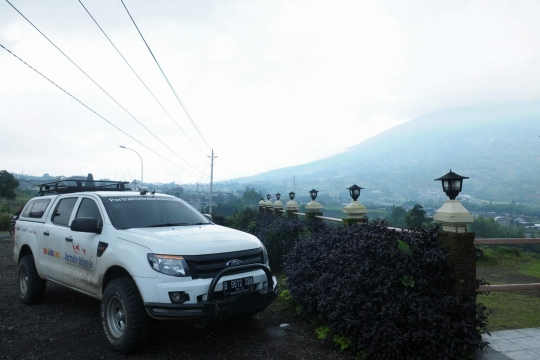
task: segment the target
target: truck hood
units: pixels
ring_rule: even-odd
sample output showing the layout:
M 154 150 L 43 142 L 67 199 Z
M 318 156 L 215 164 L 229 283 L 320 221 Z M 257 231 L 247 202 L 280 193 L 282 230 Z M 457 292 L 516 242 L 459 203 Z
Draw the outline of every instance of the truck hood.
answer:
M 192 226 L 179 226 L 156 228 L 136 228 L 124 230 L 118 230 L 117 235 L 119 239 L 135 243 L 148 248 L 154 253 L 159 254 L 184 255 L 202 255 L 247 250 L 261 247 L 262 243 L 254 236 L 250 234 L 229 228 L 216 225 L 194 225 Z

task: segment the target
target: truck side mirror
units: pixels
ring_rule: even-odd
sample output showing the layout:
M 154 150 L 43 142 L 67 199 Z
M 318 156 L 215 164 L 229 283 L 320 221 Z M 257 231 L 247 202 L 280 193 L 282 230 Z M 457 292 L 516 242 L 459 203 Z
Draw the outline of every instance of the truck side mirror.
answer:
M 211 214 L 203 214 L 206 218 L 212 222 L 213 222 L 213 218 Z
M 82 217 L 76 218 L 72 221 L 70 228 L 73 231 L 90 233 L 101 234 L 102 228 L 98 228 L 98 220 L 94 218 L 88 217 Z

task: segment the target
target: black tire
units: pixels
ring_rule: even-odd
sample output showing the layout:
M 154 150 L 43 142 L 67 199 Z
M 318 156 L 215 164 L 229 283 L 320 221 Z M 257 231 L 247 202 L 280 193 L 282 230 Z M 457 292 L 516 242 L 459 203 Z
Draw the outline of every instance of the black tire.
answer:
M 19 261 L 18 272 L 18 294 L 21 301 L 26 304 L 33 304 L 41 302 L 45 294 L 46 284 L 45 280 L 41 279 L 36 269 L 35 263 L 32 255 L 26 255 Z
M 139 348 L 144 345 L 148 337 L 149 317 L 146 312 L 140 295 L 138 289 L 132 279 L 128 278 L 120 278 L 112 281 L 108 284 L 103 294 L 100 309 L 102 327 L 111 348 L 116 351 L 123 353 L 131 352 Z
M 15 226 L 15 224 L 10 224 L 9 227 L 9 234 L 12 235 L 13 235 Z

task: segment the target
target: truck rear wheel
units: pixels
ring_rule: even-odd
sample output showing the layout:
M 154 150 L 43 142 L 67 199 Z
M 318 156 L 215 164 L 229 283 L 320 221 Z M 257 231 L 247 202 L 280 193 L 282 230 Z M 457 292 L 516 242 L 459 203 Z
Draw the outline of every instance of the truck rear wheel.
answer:
M 116 351 L 123 353 L 128 353 L 144 345 L 147 335 L 147 329 L 149 325 L 149 320 L 140 295 L 138 290 L 132 279 L 126 278 L 120 278 L 112 281 L 108 284 L 104 291 L 100 308 L 102 326 L 110 346 Z
M 46 281 L 40 278 L 36 268 L 33 256 L 27 255 L 20 260 L 18 270 L 18 293 L 21 301 L 26 304 L 34 304 L 42 301 L 45 293 L 46 285 Z

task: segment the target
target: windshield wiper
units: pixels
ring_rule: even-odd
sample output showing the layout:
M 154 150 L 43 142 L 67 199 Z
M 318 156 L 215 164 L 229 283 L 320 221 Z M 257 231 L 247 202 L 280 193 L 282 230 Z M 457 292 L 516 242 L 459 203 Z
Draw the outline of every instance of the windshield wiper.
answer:
M 162 227 L 179 226 L 186 226 L 189 224 L 187 223 L 165 223 L 161 224 L 158 224 L 146 226 L 149 227 Z
M 207 225 L 212 224 L 208 222 L 206 223 L 198 222 L 200 223 L 192 223 L 188 225 Z

